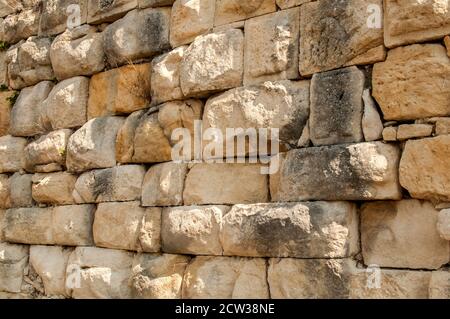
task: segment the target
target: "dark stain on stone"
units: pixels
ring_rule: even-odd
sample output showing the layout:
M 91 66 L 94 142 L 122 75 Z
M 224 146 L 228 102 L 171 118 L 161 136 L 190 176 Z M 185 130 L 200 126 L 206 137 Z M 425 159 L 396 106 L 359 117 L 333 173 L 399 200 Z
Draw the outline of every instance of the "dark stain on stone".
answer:
M 100 196 L 104 197 L 108 197 L 112 195 L 113 187 L 112 189 L 113 179 L 113 169 L 106 169 L 95 172 L 95 179 L 93 187 L 93 192 L 95 200 L 96 199 Z

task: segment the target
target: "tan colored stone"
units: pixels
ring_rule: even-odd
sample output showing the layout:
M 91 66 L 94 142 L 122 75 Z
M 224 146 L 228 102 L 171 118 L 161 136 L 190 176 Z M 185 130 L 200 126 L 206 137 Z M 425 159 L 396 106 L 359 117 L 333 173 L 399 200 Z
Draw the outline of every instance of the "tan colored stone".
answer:
M 370 90 L 366 89 L 363 92 L 364 112 L 362 120 L 362 128 L 365 140 L 369 142 L 378 140 L 382 139 L 383 125 L 380 115 L 377 109 L 374 101 L 370 93 Z
M 0 174 L 0 210 L 3 209 L 7 209 L 11 207 L 10 186 L 10 181 L 8 175 L 4 174 Z M 0 236 L 0 242 L 1 240 L 1 235 Z M 1 233 L 1 229 L 0 232 Z
M 404 140 L 414 138 L 427 137 L 431 135 L 433 131 L 433 125 L 425 124 L 403 124 L 398 127 L 397 135 L 397 139 L 400 140 Z
M 136 8 L 138 4 L 138 0 L 123 0 L 113 1 L 91 0 L 87 0 L 88 4 L 88 10 L 87 23 L 91 24 L 95 24 L 107 22 L 112 22 L 125 15 L 129 11 Z
M 8 135 L 0 137 L 0 173 L 6 173 L 19 171 L 23 167 L 23 163 L 24 151 L 27 141 L 25 138 L 17 137 Z
M 53 208 L 52 217 L 52 225 L 51 223 L 54 244 L 66 246 L 90 246 L 94 244 L 92 232 L 92 228 L 94 217 L 95 205 L 70 205 L 68 206 L 58 206 Z
M 447 51 L 447 54 L 450 58 L 450 36 L 445 36 L 444 41 L 444 43 L 446 47 Z
M 435 129 L 436 135 L 441 135 L 450 134 L 450 118 L 438 118 L 436 121 L 436 125 Z
M 8 134 L 10 125 L 10 116 L 12 105 L 11 107 L 10 98 L 12 97 L 16 94 L 15 91 L 8 91 L 4 92 L 0 92 L 0 137 Z
M 9 15 L 3 20 L 2 31 L 3 41 L 7 43 L 16 43 L 31 36 L 37 35 L 38 33 L 40 17 L 40 12 L 39 5 L 31 9 L 27 9 L 15 14 Z
M 39 35 L 56 35 L 65 31 L 71 25 L 68 23 L 74 23 L 73 19 L 74 13 L 76 12 L 79 24 L 85 24 L 87 21 L 87 15 L 88 9 L 87 4 L 88 0 L 42 0 L 42 8 L 39 29 Z M 73 6 L 78 6 L 75 12 L 74 11 Z
M 174 0 L 138 0 L 139 6 L 139 8 L 155 7 L 166 6 L 170 6 L 176 1 Z
M 303 4 L 312 1 L 316 1 L 314 0 L 276 0 L 276 4 L 277 4 L 279 8 L 284 9 L 291 8 L 289 7 L 299 6 Z
M 40 173 L 33 175 L 32 182 L 33 182 L 32 191 L 32 196 L 35 201 L 39 203 L 49 204 L 66 205 L 75 204 L 72 194 L 75 187 L 77 176 L 71 174 L 66 172 L 57 172 L 55 173 Z
M 440 237 L 446 240 L 450 241 L 450 209 L 444 209 L 439 212 L 437 226 Z
M 11 176 L 9 180 L 10 186 L 10 193 L 11 207 L 30 207 L 33 205 L 33 201 L 31 189 L 32 183 L 32 174 L 21 174 L 17 172 Z
M 245 1 L 233 0 L 217 0 L 216 3 L 214 25 L 217 26 L 232 23 L 241 20 L 245 20 L 250 18 L 267 14 L 276 11 L 275 0 L 249 0 Z
M 23 282 L 24 273 L 28 264 L 28 259 L 29 251 L 28 246 L 23 245 L 19 245 L 4 243 L 0 242 L 0 291 L 4 291 L 13 293 L 17 293 L 21 291 L 21 287 Z
M 450 269 L 445 270 L 437 271 L 433 271 L 431 274 L 430 284 L 429 291 L 429 299 L 450 299 Z
M 398 128 L 396 127 L 385 127 L 382 132 L 382 136 L 384 141 L 391 142 L 397 141 L 397 136 Z

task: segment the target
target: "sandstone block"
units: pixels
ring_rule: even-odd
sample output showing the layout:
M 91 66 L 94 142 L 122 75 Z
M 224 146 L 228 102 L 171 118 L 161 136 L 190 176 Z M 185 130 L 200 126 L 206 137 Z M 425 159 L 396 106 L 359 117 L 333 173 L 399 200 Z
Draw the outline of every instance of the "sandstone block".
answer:
M 42 0 L 42 8 L 39 29 L 39 35 L 56 35 L 63 32 L 68 28 L 72 28 L 70 23 L 74 24 L 73 17 L 74 13 L 77 12 L 76 16 L 79 20 L 79 25 L 87 23 L 87 14 L 88 10 L 87 5 L 88 0 Z M 77 6 L 77 11 L 74 11 L 71 6 Z
M 448 299 L 450 295 L 450 271 L 446 270 L 440 271 L 433 271 L 431 274 L 430 284 L 429 291 L 429 299 Z
M 16 172 L 11 176 L 9 180 L 10 186 L 10 195 L 11 207 L 29 207 L 33 205 L 33 200 L 31 191 L 32 181 L 32 174 L 26 174 L 20 175 L 22 174 Z
M 380 114 L 379 114 L 374 101 L 368 89 L 365 89 L 363 93 L 364 111 L 362 121 L 362 127 L 363 133 L 365 140 L 369 142 L 378 140 L 382 139 L 383 128 L 383 124 L 381 120 Z
M 7 43 L 16 43 L 23 39 L 33 36 L 38 34 L 40 17 L 39 6 L 34 8 L 24 10 L 18 13 L 7 16 L 3 21 L 2 29 L 3 41 Z
M 12 106 L 9 100 L 15 93 L 15 91 L 9 91 L 5 92 L 0 92 L 0 137 L 8 134 L 10 125 L 10 115 Z
M 397 135 L 397 139 L 400 140 L 404 140 L 414 138 L 427 137 L 431 135 L 433 131 L 433 125 L 427 124 L 403 124 L 398 127 Z
M 2 208 L 3 209 L 6 209 L 11 207 L 11 193 L 10 195 L 11 189 L 10 180 L 7 174 L 0 174 L 0 212 Z M 0 242 L 1 240 L 1 233 L 0 235 Z M 1 232 L 1 226 L 0 228 L 0 234 Z
M 441 135 L 450 134 L 450 118 L 438 118 L 436 121 L 436 125 L 435 129 L 436 135 Z
M 58 206 L 53 208 L 52 217 L 52 231 L 54 244 L 66 246 L 90 246 L 94 244 L 92 232 L 92 228 L 94 217 L 95 205 L 70 205 L 68 206 Z
M 24 138 L 7 135 L 0 137 L 0 173 L 6 173 L 19 171 L 23 166 L 22 162 L 24 155 L 24 149 L 28 141 Z
M 397 134 L 398 128 L 396 127 L 385 127 L 382 132 L 382 136 L 384 141 L 391 142 L 393 142 L 397 140 Z
M 276 10 L 275 0 L 260 0 L 244 1 L 246 2 L 235 0 L 217 0 L 216 3 L 214 25 L 217 26 L 232 23 L 237 21 L 244 20 L 254 17 L 264 15 L 270 13 L 277 11 Z
M 136 8 L 138 4 L 138 0 L 128 0 L 110 1 L 92 0 L 88 0 L 88 10 L 87 23 L 91 24 L 95 24 L 107 22 L 112 22 L 125 15 L 127 12 Z
M 4 291 L 13 293 L 17 293 L 21 291 L 21 287 L 23 282 L 23 278 L 25 270 L 28 264 L 28 259 L 29 251 L 28 246 L 11 244 L 0 242 L 0 291 Z
M 439 234 L 440 234 L 440 237 L 446 240 L 450 241 L 450 209 L 444 209 L 439 212 L 437 225 Z
M 76 176 L 66 172 L 58 172 L 54 173 L 42 173 L 34 174 L 32 178 L 33 185 L 32 186 L 32 196 L 35 201 L 39 203 L 62 205 L 69 205 L 75 203 L 72 194 L 77 180 Z

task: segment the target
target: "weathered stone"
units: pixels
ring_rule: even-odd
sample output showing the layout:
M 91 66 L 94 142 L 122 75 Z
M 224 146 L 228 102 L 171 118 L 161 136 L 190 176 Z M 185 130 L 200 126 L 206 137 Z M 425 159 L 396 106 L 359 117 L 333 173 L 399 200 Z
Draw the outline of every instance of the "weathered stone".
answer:
M 136 202 L 113 203 L 100 203 L 95 214 L 95 219 L 93 227 L 94 238 L 96 246 L 115 249 L 131 250 L 149 252 L 158 252 L 160 249 L 161 208 L 147 208 L 140 207 L 140 202 Z
M 73 252 L 73 248 L 66 248 L 58 246 L 30 246 L 30 264 L 42 280 L 44 285 L 46 295 L 55 296 L 66 296 L 66 290 L 65 283 L 66 271 L 69 255 Z
M 363 133 L 365 140 L 369 142 L 378 140 L 382 139 L 383 128 L 383 124 L 381 120 L 380 114 L 379 114 L 374 101 L 370 93 L 370 90 L 367 89 L 363 91 L 364 112 L 362 120 L 362 127 Z
M 397 173 L 400 156 L 400 151 L 397 146 L 376 142 L 325 147 L 305 148 L 288 152 L 285 159 L 281 164 L 279 175 L 271 175 L 271 189 L 272 201 L 335 200 L 371 200 L 398 199 L 402 197 Z
M 179 100 L 183 98 L 183 94 L 181 90 L 180 79 L 180 65 L 185 52 L 188 46 L 181 46 L 163 55 L 156 57 L 152 62 L 151 85 L 151 94 L 153 103 L 156 104 L 174 100 Z
M 361 238 L 364 261 L 367 265 L 375 264 L 382 267 L 424 269 L 437 269 L 450 261 L 450 254 L 449 243 L 441 238 L 437 230 L 438 213 L 431 203 L 414 200 L 405 200 L 397 202 L 387 202 L 367 203 L 363 205 L 361 219 Z
M 404 140 L 414 138 L 427 137 L 431 135 L 433 131 L 433 125 L 425 124 L 403 124 L 398 127 L 397 134 L 397 139 L 400 140 Z
M 34 175 L 32 179 L 33 184 L 32 189 L 32 196 L 35 201 L 39 203 L 49 204 L 66 205 L 75 204 L 72 194 L 77 178 L 76 176 L 66 172 L 57 172 L 55 173 L 39 173 Z
M 0 137 L 0 173 L 4 173 L 13 172 L 19 171 L 23 166 L 22 162 L 24 155 L 24 149 L 28 141 L 24 138 L 7 135 Z
M 2 208 L 3 209 L 6 209 L 11 207 L 11 199 L 10 195 L 11 189 L 10 181 L 8 175 L 4 174 L 0 174 L 0 212 Z M 0 229 L 0 241 L 2 241 L 1 236 L 1 226 Z
M 327 145 L 357 142 L 363 141 L 362 123 L 363 109 L 363 102 L 362 97 L 364 86 L 364 73 L 354 66 L 347 68 L 316 74 L 312 77 L 311 86 L 311 115 L 309 119 L 311 139 L 314 145 Z
M 68 206 L 58 206 L 53 208 L 52 217 L 52 231 L 54 244 L 68 246 L 90 246 L 94 244 L 92 232 L 92 227 L 94 220 L 95 205 L 70 205 Z
M 217 26 L 235 22 L 241 20 L 245 20 L 254 17 L 267 14 L 276 11 L 275 0 L 252 0 L 248 1 L 230 0 L 217 0 L 216 3 L 214 25 Z
M 4 236 L 5 218 L 6 211 L 2 209 L 0 209 L 0 242 L 3 242 L 5 240 Z M 1 183 L 1 176 L 0 178 L 0 183 Z M 0 184 L 0 187 L 2 187 L 1 184 Z M 1 192 L 1 188 L 0 191 Z M 1 197 L 1 194 L 0 195 Z
M 295 8 L 286 10 L 248 20 L 245 24 L 245 52 L 244 75 L 244 85 L 249 85 L 269 81 L 287 79 L 294 79 L 299 77 L 299 41 L 300 8 Z
M 8 134 L 10 125 L 10 116 L 12 105 L 11 107 L 10 99 L 16 94 L 15 91 L 7 91 L 5 92 L 0 92 L 0 137 Z
M 8 86 L 8 82 L 7 65 L 8 52 L 6 51 L 1 51 L 0 54 L 0 86 Z M 0 33 L 1 31 L 1 20 L 0 22 Z M 0 96 L 5 94 L 6 93 L 2 93 Z
M 142 206 L 178 206 L 183 204 L 183 196 L 184 182 L 186 178 L 187 170 L 187 164 L 181 163 L 168 162 L 166 163 L 158 164 L 151 167 L 146 174 L 142 184 Z
M 142 109 L 147 107 L 151 100 L 150 93 L 150 64 L 129 65 L 96 74 L 90 79 L 88 110 L 88 119 L 96 117 L 125 113 L 131 113 L 137 110 Z
M 229 210 L 229 206 L 184 206 L 186 207 L 164 208 L 162 214 L 162 223 L 161 230 L 162 248 L 163 252 L 199 255 L 222 255 L 222 246 L 220 238 L 220 233 L 222 229 L 223 219 Z
M 17 293 L 21 291 L 21 287 L 23 282 L 23 277 L 26 267 L 28 263 L 28 253 L 29 251 L 28 246 L 23 245 L 19 245 L 4 243 L 0 242 L 0 291 L 13 292 Z
M 448 168 L 448 160 L 450 157 L 450 135 L 443 135 L 436 137 L 417 140 L 411 140 L 407 141 L 400 164 L 400 182 L 403 187 L 407 189 L 412 197 L 422 199 L 450 201 L 450 171 Z
M 235 298 L 242 299 L 267 299 L 269 296 L 269 289 L 266 279 L 266 263 L 264 259 L 252 259 L 232 257 L 216 257 L 198 256 L 187 267 L 184 277 L 182 294 L 182 298 L 195 299 L 201 298 L 202 299 L 216 298 L 225 299 Z M 213 272 L 214 276 L 210 276 Z
M 103 33 L 104 50 L 109 64 L 114 67 L 133 61 L 145 58 L 150 58 L 170 48 L 169 39 L 170 8 L 150 8 L 142 10 L 134 10 L 129 12 L 121 19 L 116 21 L 108 26 Z
M 262 166 L 257 164 L 233 164 L 219 163 L 213 164 L 203 163 L 201 164 L 196 164 L 190 169 L 185 182 L 183 197 L 185 205 L 208 204 L 219 204 L 256 203 L 267 202 L 269 199 L 269 193 L 267 185 L 268 180 L 268 176 L 261 173 Z
M 447 268 L 447 270 L 437 271 L 432 272 L 431 275 L 429 291 L 429 299 L 450 299 L 450 272 Z
M 276 0 L 276 4 L 277 4 L 279 8 L 284 9 L 291 8 L 289 7 L 299 6 L 307 2 L 314 1 L 316 0 Z
M 69 171 L 74 172 L 80 172 L 91 169 L 112 167 L 116 165 L 115 154 L 115 144 L 117 133 L 125 120 L 120 117 L 102 117 L 90 120 L 81 128 L 71 135 L 67 147 L 67 157 L 66 164 Z
M 158 7 L 166 6 L 170 6 L 176 1 L 174 0 L 138 0 L 139 6 L 139 8 Z
M 389 51 L 388 56 L 385 62 L 375 64 L 372 77 L 373 95 L 382 109 L 385 120 L 407 120 L 437 116 L 445 116 L 450 115 L 450 88 L 441 84 L 450 78 L 450 60 L 443 46 L 439 44 L 415 45 L 397 48 Z
M 44 125 L 41 118 L 42 103 L 47 97 L 54 85 L 53 82 L 47 81 L 42 81 L 34 86 L 25 88 L 21 91 L 11 111 L 10 134 L 17 136 L 31 136 L 36 135 L 45 131 Z
M 45 165 L 55 163 L 55 164 L 64 165 L 66 158 L 66 148 L 70 137 L 73 131 L 69 129 L 63 129 L 54 131 L 42 136 L 35 141 L 28 144 L 25 148 L 25 168 L 32 173 L 37 165 Z
M 450 13 L 448 10 L 448 5 L 445 1 L 435 0 L 426 1 L 414 0 L 406 1 L 388 0 L 384 2 L 384 37 L 386 46 L 390 47 L 438 39 L 450 34 Z
M 88 10 L 87 23 L 92 24 L 96 24 L 106 22 L 110 22 L 114 21 L 123 16 L 129 11 L 136 8 L 138 4 L 138 0 L 124 0 L 112 1 L 92 0 L 88 0 Z
M 87 0 L 42 0 L 42 7 L 39 30 L 39 35 L 55 35 L 64 32 L 66 28 L 70 29 L 76 22 L 78 27 L 78 25 L 85 24 L 87 20 Z M 75 19 L 79 19 L 78 21 L 74 21 Z
M 173 48 L 193 42 L 196 37 L 202 34 L 208 33 L 214 27 L 215 0 L 176 0 L 173 5 L 171 14 L 170 35 L 170 43 Z
M 140 199 L 142 183 L 145 173 L 145 167 L 137 165 L 124 165 L 105 169 L 97 170 L 93 170 L 83 173 L 77 180 L 73 194 L 74 199 L 78 203 L 94 203 L 116 201 L 130 201 Z
M 66 290 L 68 295 L 76 299 L 89 299 L 96 298 L 107 299 L 130 298 L 130 289 L 128 284 L 133 260 L 133 254 L 125 251 L 107 249 L 92 247 L 77 247 L 69 258 L 66 276 Z
M 25 174 L 21 175 L 20 173 L 15 173 L 9 178 L 10 188 L 10 193 L 11 207 L 29 207 L 33 205 L 32 190 L 31 191 L 32 181 L 32 174 Z
M 22 5 L 14 0 L 1 0 L 0 3 L 0 17 L 5 17 L 11 14 L 12 14 L 18 10 L 22 9 Z
M 226 31 L 204 35 L 196 38 L 186 51 L 182 59 L 180 77 L 182 93 L 186 96 L 198 96 L 207 95 L 216 91 L 223 90 L 235 87 L 241 86 L 243 78 L 243 69 L 244 37 L 242 31 L 237 29 L 231 29 Z
M 87 115 L 86 113 L 89 90 L 89 79 L 86 77 L 79 76 L 64 80 L 56 84 L 50 92 L 42 104 L 42 116 L 48 127 L 54 130 L 59 129 L 80 127 L 86 123 L 87 119 Z
M 438 118 L 436 121 L 435 131 L 436 135 L 441 135 L 450 134 L 450 118 Z
M 300 30 L 300 73 L 305 76 L 315 73 L 335 69 L 343 66 L 367 64 L 384 60 L 385 53 L 382 48 L 383 42 L 383 30 L 381 24 L 377 25 L 368 19 L 368 8 L 375 6 L 381 11 L 382 0 L 320 0 L 301 5 Z
M 105 65 L 105 56 L 103 50 L 103 43 L 101 33 L 97 32 L 95 27 L 84 25 L 73 29 L 68 29 L 62 34 L 56 37 L 52 44 L 50 52 L 50 56 L 54 72 L 58 80 L 61 80 L 80 75 L 91 75 L 99 72 L 103 70 Z
M 38 34 L 39 26 L 40 15 L 39 8 L 35 7 L 36 8 L 24 10 L 19 13 L 10 15 L 6 17 L 3 21 L 2 29 L 3 41 L 7 43 L 15 43 L 27 38 Z
M 52 39 L 48 38 L 35 37 L 31 37 L 24 41 L 23 41 L 8 51 L 6 60 L 8 72 L 8 82 L 10 87 L 14 89 L 21 89 L 25 87 L 34 85 L 41 81 L 48 80 L 52 80 L 54 77 L 50 59 L 50 50 Z
M 397 140 L 397 134 L 398 128 L 396 127 L 385 127 L 382 132 L 382 136 L 384 141 L 392 142 Z
M 440 237 L 446 240 L 450 241 L 450 209 L 444 209 L 439 212 L 437 226 Z
M 181 290 L 183 277 L 185 270 L 190 258 L 187 256 L 164 254 L 160 255 L 146 254 L 138 254 L 134 257 L 133 264 L 132 273 L 130 281 L 131 289 L 133 298 L 146 299 L 177 299 L 181 298 Z
M 358 219 L 356 208 L 353 204 L 345 202 L 306 202 L 299 203 L 260 204 L 248 205 L 235 205 L 230 212 L 225 215 L 223 221 L 223 230 L 221 234 L 221 241 L 223 245 L 224 255 L 259 257 L 286 257 L 309 258 L 340 258 L 352 256 L 359 252 L 359 244 Z
M 298 141 L 297 146 L 301 148 L 302 147 L 309 147 L 311 142 L 310 137 L 310 130 L 309 125 L 309 121 L 308 119 L 304 127 L 301 135 L 299 140 Z

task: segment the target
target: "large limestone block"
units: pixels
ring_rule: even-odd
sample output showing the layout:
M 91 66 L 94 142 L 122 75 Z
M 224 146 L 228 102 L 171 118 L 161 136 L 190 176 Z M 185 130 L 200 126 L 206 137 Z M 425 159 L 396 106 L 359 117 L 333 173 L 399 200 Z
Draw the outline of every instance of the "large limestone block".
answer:
M 98 168 L 106 168 L 116 166 L 115 151 L 115 145 L 117 133 L 125 120 L 120 117 L 102 117 L 100 118 L 95 118 L 89 121 L 73 134 L 71 135 L 67 147 L 67 157 L 66 161 L 67 169 L 72 172 L 82 172 L 86 170 Z
M 202 34 L 207 33 L 214 27 L 215 0 L 176 0 L 173 5 L 171 13 L 170 34 L 170 44 L 174 48 L 184 44 L 189 44 L 198 36 Z
M 440 237 L 446 240 L 450 241 L 450 209 L 444 209 L 439 212 L 438 219 L 438 225 L 437 223 L 438 230 Z
M 150 91 L 150 76 L 151 65 L 148 63 L 144 64 L 129 65 L 96 74 L 90 79 L 88 109 L 88 119 L 96 117 L 125 113 L 131 113 L 137 110 L 142 109 L 147 107 L 151 100 Z
M 42 173 L 34 174 L 32 178 L 33 185 L 32 186 L 32 197 L 36 202 L 45 204 L 68 205 L 75 203 L 72 194 L 77 180 L 76 176 L 67 172 L 57 172 L 55 173 Z
M 93 203 L 117 201 L 130 201 L 140 199 L 142 184 L 145 173 L 145 167 L 137 165 L 124 165 L 105 169 L 97 170 L 93 170 L 83 173 L 77 180 L 73 194 L 74 199 L 78 203 Z
M 50 50 L 52 38 L 31 37 L 24 41 L 23 41 L 8 51 L 6 60 L 7 64 L 9 86 L 14 89 L 21 89 L 25 87 L 34 85 L 41 81 L 54 79 L 54 75 L 50 59 Z
M 401 190 L 398 181 L 398 166 L 400 159 L 400 151 L 397 146 L 378 142 L 323 147 L 307 148 L 288 152 L 285 159 L 280 164 L 279 174 L 271 176 L 271 189 L 272 201 L 334 200 L 368 200 L 401 199 Z
M 73 248 L 66 248 L 59 246 L 44 246 L 34 245 L 30 247 L 30 264 L 39 276 L 42 279 L 45 291 L 45 295 L 50 296 L 66 296 L 65 278 L 67 265 L 70 254 L 73 252 Z
M 32 174 L 21 174 L 16 172 L 11 176 L 9 180 L 10 184 L 10 193 L 11 207 L 30 207 L 33 205 L 32 190 L 31 191 L 32 183 Z
M 112 203 L 100 203 L 95 214 L 95 220 L 93 226 L 94 239 L 96 246 L 108 248 L 150 252 L 158 252 L 160 249 L 161 208 L 147 208 L 140 207 L 140 202 L 134 202 Z
M 435 0 L 422 1 L 420 0 L 409 0 L 405 1 L 391 0 L 384 1 L 384 36 L 386 47 L 393 47 L 408 44 L 433 40 L 442 38 L 450 33 L 450 14 L 447 1 Z
M 182 282 L 184 273 L 190 259 L 188 256 L 164 254 L 160 255 L 152 254 L 138 254 L 134 257 L 130 282 L 132 297 L 138 299 L 181 299 L 181 294 Z
M 397 48 L 389 51 L 388 56 L 385 62 L 375 64 L 372 77 L 373 89 L 373 95 L 382 109 L 385 120 L 407 120 L 438 116 L 450 115 L 450 88 L 442 84 L 450 79 L 450 60 L 444 47 L 439 44 L 415 45 Z
M 400 164 L 400 182 L 403 187 L 407 189 L 412 197 L 422 199 L 450 201 L 450 172 L 448 164 L 448 160 L 450 156 L 450 135 L 443 135 L 436 137 L 417 140 L 411 140 L 407 141 Z
M 44 121 L 53 130 L 59 129 L 80 127 L 86 123 L 87 119 L 87 106 L 89 90 L 89 78 L 81 76 L 77 76 L 72 78 L 64 80 L 56 84 L 42 103 L 42 109 Z
M 42 0 L 42 8 L 39 29 L 39 35 L 56 35 L 63 32 L 67 29 L 73 28 L 73 24 L 78 23 L 76 26 L 86 23 L 88 10 L 87 5 L 88 0 Z
M 90 246 L 94 244 L 92 232 L 92 227 L 94 220 L 95 205 L 70 205 L 68 206 L 58 206 L 53 208 L 52 225 L 53 240 L 55 245 L 72 246 Z
M 5 174 L 0 174 L 0 212 L 2 208 L 3 209 L 6 209 L 11 207 L 11 186 L 9 177 Z M 1 226 L 0 229 L 0 241 L 2 240 L 1 235 Z
M 91 75 L 99 72 L 103 70 L 105 66 L 105 57 L 103 47 L 102 34 L 97 31 L 95 27 L 84 25 L 73 29 L 69 29 L 60 35 L 56 37 L 52 44 L 50 52 L 50 56 L 54 72 L 58 80 L 61 80 L 80 75 Z
M 364 261 L 367 265 L 375 264 L 383 267 L 420 269 L 437 269 L 450 261 L 450 251 L 448 242 L 440 237 L 437 230 L 438 212 L 431 203 L 414 200 L 405 200 L 397 202 L 387 202 L 367 203 L 363 205 L 361 219 L 361 238 Z
M 116 67 L 123 64 L 145 58 L 150 58 L 170 48 L 169 39 L 170 8 L 149 8 L 142 10 L 134 10 L 129 12 L 121 19 L 116 21 L 108 26 L 103 33 L 103 39 L 105 52 L 109 65 Z
M 261 173 L 262 166 L 257 164 L 237 164 L 217 163 L 213 164 L 204 163 L 200 164 L 195 164 L 190 170 L 187 176 L 183 195 L 184 205 L 215 204 L 260 203 L 269 201 L 268 180 L 268 176 Z
M 17 293 L 21 291 L 21 287 L 23 282 L 24 273 L 28 264 L 28 260 L 29 250 L 28 246 L 24 245 L 19 245 L 11 244 L 0 242 L 0 291 L 4 291 L 13 293 Z
M 142 206 L 178 206 L 183 204 L 183 195 L 184 183 L 188 169 L 187 164 L 181 163 L 168 162 L 168 163 L 157 164 L 151 167 L 146 174 L 142 186 Z
M 249 85 L 269 81 L 285 79 L 294 79 L 299 77 L 299 40 L 300 8 L 292 8 L 294 9 L 285 10 L 255 18 L 246 21 L 245 26 L 245 44 L 244 85 Z
M 248 1 L 230 0 L 217 0 L 216 3 L 214 25 L 217 26 L 248 19 L 254 17 L 264 15 L 270 13 L 277 11 L 276 10 L 275 0 L 252 0 Z
M 33 136 L 44 132 L 45 130 L 44 124 L 41 117 L 42 103 L 47 97 L 54 85 L 53 82 L 47 81 L 43 81 L 31 87 L 24 88 L 20 93 L 11 111 L 10 134 L 16 136 Z
M 182 298 L 195 299 L 208 299 L 212 298 L 227 299 L 265 299 L 269 298 L 269 288 L 266 279 L 266 263 L 264 259 L 252 259 L 233 257 L 220 257 L 198 256 L 188 266 L 186 270 L 183 283 Z
M 364 140 L 362 128 L 363 106 L 363 94 L 365 78 L 364 73 L 354 66 L 352 67 L 320 73 L 313 75 L 311 83 L 311 113 L 309 121 L 310 133 L 311 140 L 315 146 L 360 142 Z
M 130 298 L 130 289 L 128 282 L 130 277 L 133 258 L 133 254 L 125 251 L 91 247 L 77 247 L 69 257 L 66 275 L 66 291 L 69 296 L 76 299 L 121 299 Z
M 281 81 L 277 82 L 268 82 L 258 85 L 236 88 L 211 98 L 207 101 L 203 115 L 203 126 L 204 130 L 211 128 L 219 129 L 225 138 L 227 128 L 243 128 L 244 130 L 241 135 L 245 134 L 247 129 L 275 128 L 279 129 L 279 140 L 283 146 L 296 146 L 308 119 L 310 98 L 309 91 L 309 81 L 301 81 L 297 82 L 287 81 Z M 246 153 L 251 151 L 248 145 Z M 246 154 L 236 154 L 241 156 Z M 232 139 L 234 142 L 234 135 Z
M 6 173 L 19 171 L 23 167 L 23 163 L 22 163 L 24 155 L 24 150 L 27 143 L 27 139 L 20 137 L 15 137 L 8 135 L 0 137 L 0 173 Z
M 230 29 L 230 30 L 209 34 L 197 37 L 185 52 L 181 65 L 181 73 L 180 77 L 182 93 L 186 96 L 197 96 L 208 95 L 216 91 L 223 90 L 235 87 L 241 86 L 243 78 L 243 69 L 244 37 L 242 31 L 238 29 Z
M 123 0 L 113 1 L 91 0 L 87 0 L 88 4 L 88 10 L 87 23 L 92 24 L 96 24 L 106 22 L 112 22 L 125 15 L 129 11 L 136 8 L 138 4 L 138 0 Z
M 0 137 L 8 134 L 10 125 L 10 116 L 12 105 L 11 107 L 10 98 L 15 95 L 15 91 L 7 91 L 5 92 L 0 92 Z
M 359 252 L 359 243 L 358 218 L 355 205 L 347 202 L 307 202 L 303 203 L 290 203 L 268 204 L 236 205 L 223 217 L 223 229 L 221 233 L 221 241 L 223 245 L 224 255 L 258 257 L 285 257 L 308 258 L 340 258 L 352 256 Z
M 69 129 L 61 129 L 42 136 L 33 142 L 32 142 L 25 147 L 25 167 L 27 170 L 32 172 L 36 170 L 39 171 L 36 167 L 52 164 L 56 164 L 60 166 L 64 166 L 66 159 L 66 148 L 70 137 L 73 131 Z
M 23 39 L 33 36 L 38 34 L 40 17 L 40 10 L 38 5 L 33 8 L 24 10 L 18 13 L 7 16 L 3 21 L 2 29 L 3 41 L 7 43 L 16 43 Z
M 170 253 L 175 253 L 199 255 L 222 255 L 222 246 L 220 236 L 222 229 L 223 219 L 231 208 L 228 206 L 183 206 L 185 207 L 164 208 L 162 214 L 161 238 L 162 242 L 162 251 Z
M 450 299 L 450 269 L 445 270 L 432 272 L 431 275 L 429 290 L 429 299 Z
M 382 0 L 321 0 L 307 3 L 301 6 L 300 29 L 300 73 L 305 76 L 315 73 L 335 69 L 344 66 L 364 64 L 369 64 L 384 60 L 385 54 L 383 47 L 383 30 L 381 25 L 372 25 L 371 13 L 368 9 L 375 6 L 381 11 L 382 5 Z

